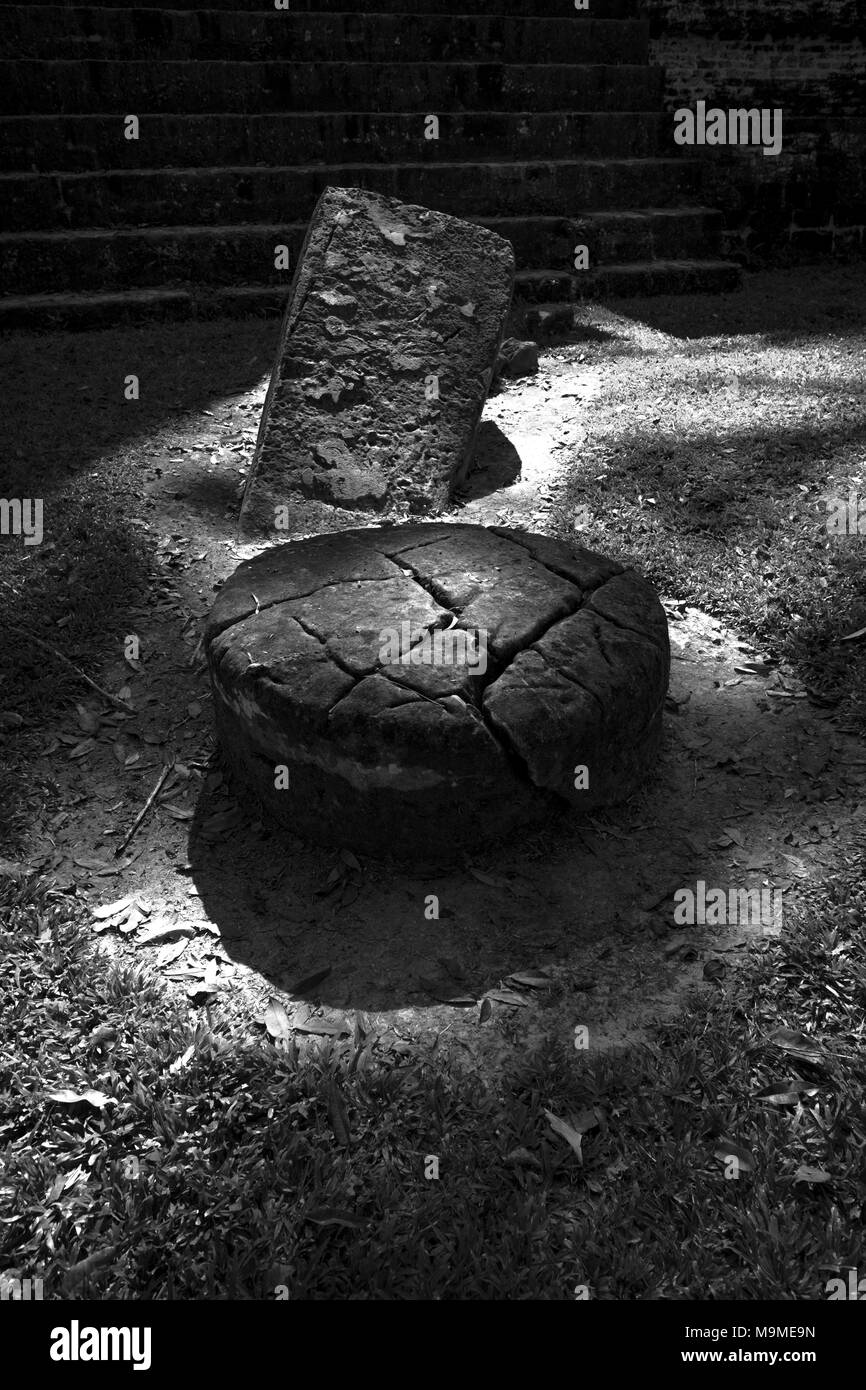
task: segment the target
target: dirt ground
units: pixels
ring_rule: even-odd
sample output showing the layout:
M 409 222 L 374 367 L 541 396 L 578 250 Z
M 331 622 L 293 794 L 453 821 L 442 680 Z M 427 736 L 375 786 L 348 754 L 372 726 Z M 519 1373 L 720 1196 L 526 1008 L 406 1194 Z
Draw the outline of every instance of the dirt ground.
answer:
M 570 1037 L 583 1024 L 591 1048 L 612 1048 L 644 1038 L 649 1022 L 674 1012 L 686 988 L 703 979 L 713 989 L 761 927 L 676 927 L 672 893 L 681 887 L 773 887 L 792 908 L 801 884 L 862 852 L 866 812 L 864 751 L 784 668 L 705 614 L 662 594 L 670 621 L 672 668 L 663 751 L 657 774 L 631 803 L 587 822 L 565 814 L 555 830 L 517 840 L 454 872 L 424 879 L 387 865 L 326 853 L 262 826 L 251 806 L 237 803 L 214 762 L 210 690 L 198 647 L 201 623 L 217 584 L 256 548 L 235 542 L 236 488 L 253 447 L 267 379 L 164 427 L 137 447 L 140 506 L 130 522 L 158 540 L 159 594 L 127 619 L 140 641 L 140 661 L 116 659 L 90 675 L 133 707 L 129 715 L 82 686 L 79 707 L 40 731 L 32 785 L 56 787 L 50 802 L 35 797 L 27 854 L 0 863 L 9 873 L 32 867 L 97 908 L 121 900 L 115 917 L 94 917 L 93 930 L 107 954 L 152 961 L 178 996 L 260 1037 L 269 999 L 278 998 L 300 1031 L 331 1034 L 351 1027 L 353 1010 L 365 1011 L 370 1028 L 394 1040 L 450 1041 L 487 1067 L 542 1036 Z M 592 346 L 601 334 L 617 336 L 633 353 L 673 351 L 675 339 L 634 319 L 592 306 L 585 310 L 586 342 L 543 350 L 538 376 L 506 384 L 486 405 L 476 472 L 454 519 L 544 530 L 570 489 L 592 415 L 617 408 L 618 375 Z M 168 763 L 174 765 L 155 804 L 121 855 L 114 854 Z M 578 506 L 574 512 L 575 539 L 587 525 Z M 346 515 L 335 525 L 369 521 Z

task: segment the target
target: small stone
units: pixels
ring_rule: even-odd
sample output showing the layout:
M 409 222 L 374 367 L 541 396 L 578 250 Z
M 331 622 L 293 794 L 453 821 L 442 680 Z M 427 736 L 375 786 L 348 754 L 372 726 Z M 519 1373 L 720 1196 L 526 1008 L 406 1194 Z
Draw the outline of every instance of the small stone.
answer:
M 539 370 L 537 344 L 531 341 L 521 341 L 511 338 L 506 338 L 500 347 L 497 365 L 497 370 L 500 375 L 512 378 L 534 374 Z

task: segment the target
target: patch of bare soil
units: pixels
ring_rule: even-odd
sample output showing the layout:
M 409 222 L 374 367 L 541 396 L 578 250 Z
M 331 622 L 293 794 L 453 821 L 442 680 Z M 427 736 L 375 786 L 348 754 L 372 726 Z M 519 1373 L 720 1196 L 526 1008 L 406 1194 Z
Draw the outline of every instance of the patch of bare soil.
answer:
M 575 1045 L 609 1049 L 642 1039 L 651 1021 L 670 1015 L 694 982 L 716 989 L 754 936 L 778 925 L 676 926 L 673 893 L 688 887 L 773 888 L 792 906 L 802 883 L 863 851 L 865 810 L 863 749 L 781 668 L 701 611 L 667 600 L 673 655 L 664 747 L 656 775 L 630 803 L 600 818 L 580 821 L 565 811 L 557 830 L 511 843 L 458 871 L 423 879 L 388 865 L 320 851 L 261 823 L 253 806 L 235 801 L 214 756 L 210 692 L 199 648 L 200 626 L 218 584 L 255 548 L 234 543 L 240 465 L 251 457 L 266 381 L 160 433 L 157 451 L 140 440 L 128 453 L 141 478 L 140 513 L 129 521 L 158 539 L 160 586 L 129 620 L 141 655 L 89 673 L 104 687 L 129 699 L 129 714 L 82 687 L 80 709 L 41 731 L 32 769 L 32 836 L 22 863 L 84 896 L 94 909 L 119 900 L 115 914 L 94 918 L 93 930 L 109 955 L 154 961 L 172 992 L 231 1020 L 239 1033 L 261 1035 L 269 998 L 280 998 L 295 1028 L 327 1034 L 350 1028 L 354 1009 L 397 1048 L 409 1038 L 457 1045 L 470 1061 L 494 1068 L 506 1052 L 547 1034 L 575 1039 Z M 455 519 L 544 530 L 550 508 L 568 484 L 581 431 L 581 400 L 619 390 L 613 367 L 594 365 L 579 345 L 544 353 L 539 377 L 511 384 L 487 403 L 476 475 Z M 114 855 L 168 765 L 172 769 L 127 848 Z M 343 526 L 370 519 L 346 514 Z

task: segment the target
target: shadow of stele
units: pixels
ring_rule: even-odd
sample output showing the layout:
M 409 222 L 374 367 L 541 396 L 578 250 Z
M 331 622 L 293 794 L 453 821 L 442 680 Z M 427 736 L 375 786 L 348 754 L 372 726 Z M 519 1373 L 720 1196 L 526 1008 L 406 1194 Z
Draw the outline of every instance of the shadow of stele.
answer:
M 520 455 L 515 447 L 494 421 L 481 420 L 477 431 L 472 464 L 467 479 L 457 495 L 460 501 L 473 501 L 516 483 L 521 474 L 522 464 Z

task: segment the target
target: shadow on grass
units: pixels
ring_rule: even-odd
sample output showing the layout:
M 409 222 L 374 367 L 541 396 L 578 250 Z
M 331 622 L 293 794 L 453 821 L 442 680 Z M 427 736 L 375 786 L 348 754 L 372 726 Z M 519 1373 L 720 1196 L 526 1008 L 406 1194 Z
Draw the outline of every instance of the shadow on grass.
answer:
M 88 692 L 79 677 L 29 639 L 37 636 L 90 674 L 109 656 L 120 656 L 136 610 L 153 602 L 161 579 L 156 561 L 156 543 L 140 516 L 141 490 L 138 474 L 159 458 L 159 433 L 187 414 L 200 411 L 212 401 L 253 388 L 270 366 L 279 323 L 257 320 L 246 322 L 196 323 L 113 329 L 86 334 L 8 335 L 0 343 L 0 366 L 7 386 L 0 495 L 43 501 L 43 543 L 29 547 L 15 535 L 0 540 L 0 712 L 48 717 Z M 9 766 L 0 817 L 0 830 L 14 837 L 33 792 L 13 746 L 0 753 Z M 236 476 L 223 473 L 202 480 L 202 502 L 223 512 L 235 499 Z M 126 401 L 124 387 L 127 375 L 138 376 L 140 400 Z
M 168 424 L 223 397 L 251 390 L 271 367 L 279 329 L 279 320 L 196 322 L 49 335 L 13 334 L 0 339 L 0 367 L 6 387 L 2 496 L 44 496 L 99 463 L 106 452 L 144 444 Z M 126 377 L 138 377 L 139 400 L 125 399 Z M 134 476 L 126 480 L 134 488 Z
M 223 1019 L 198 1016 L 170 1000 L 151 970 L 96 958 L 73 907 L 28 884 L 11 890 L 0 881 L 0 1020 L 9 1082 L 3 1108 L 5 1155 L 0 1261 L 9 1277 L 43 1277 L 48 1298 L 494 1298 L 593 1299 L 823 1298 L 829 1275 L 857 1264 L 864 1197 L 858 1039 L 864 974 L 862 882 L 851 875 L 817 886 L 808 912 L 784 938 L 759 945 L 733 979 L 693 997 L 682 1018 L 661 1029 L 650 1047 L 607 1059 L 560 1046 L 547 1036 L 489 1076 L 459 1066 L 460 1055 L 373 1031 L 359 1018 L 347 1039 L 288 1037 L 241 1046 Z M 728 1182 L 724 1165 L 732 1151 L 744 1157 L 745 1180 Z
M 585 543 L 639 565 L 664 594 L 689 600 L 796 663 L 803 678 L 824 694 L 851 700 L 849 713 L 858 721 L 866 717 L 866 651 L 839 639 L 866 624 L 866 571 L 861 538 L 829 536 L 827 475 L 844 471 L 866 446 L 866 427 L 859 421 L 694 435 L 682 441 L 672 434 L 630 433 L 617 442 L 604 477 L 575 478 L 557 529 L 567 533 L 570 510 L 586 506 L 592 519 Z
M 762 335 L 769 344 L 783 345 L 788 339 L 863 332 L 866 318 L 866 264 L 859 262 L 849 265 L 815 266 L 745 275 L 739 290 L 721 295 L 662 296 L 637 299 L 610 299 L 609 308 L 649 327 L 685 339 L 749 334 Z

